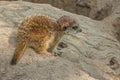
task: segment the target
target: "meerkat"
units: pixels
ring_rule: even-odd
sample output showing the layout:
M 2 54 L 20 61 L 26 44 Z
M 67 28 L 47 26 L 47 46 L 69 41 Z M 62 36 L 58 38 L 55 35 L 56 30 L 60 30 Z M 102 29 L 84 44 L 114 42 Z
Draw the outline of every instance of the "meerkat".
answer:
M 18 33 L 16 46 L 13 57 L 11 61 L 11 65 L 13 65 L 17 64 L 19 60 L 20 60 L 24 53 L 27 47 L 31 47 L 37 52 L 35 53 L 42 54 L 51 55 L 52 52 L 53 54 L 53 50 L 56 45 L 63 35 L 67 33 L 68 35 L 71 31 L 76 33 L 82 30 L 77 26 L 79 26 L 77 22 L 72 18 L 69 16 L 67 16 L 65 15 L 56 20 L 55 19 L 50 17 L 46 15 L 38 14 L 39 15 L 34 15 L 26 18 L 21 22 L 19 27 L 18 28 Z

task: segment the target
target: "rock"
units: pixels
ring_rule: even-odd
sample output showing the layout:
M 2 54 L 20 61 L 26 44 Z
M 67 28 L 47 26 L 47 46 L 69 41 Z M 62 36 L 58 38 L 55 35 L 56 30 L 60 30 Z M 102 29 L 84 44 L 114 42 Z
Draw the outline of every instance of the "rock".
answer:
M 109 21 L 106 23 L 108 19 L 112 20 L 109 18 L 104 19 L 106 20 L 100 21 L 96 21 L 86 17 L 70 13 L 53 7 L 47 4 L 37 4 L 28 2 L 20 1 L 11 1 L 13 2 L 5 1 L 1 1 L 0 4 L 0 80 L 119 80 L 120 78 L 120 44 L 117 38 L 113 36 L 113 28 Z M 11 66 L 10 63 L 11 60 L 14 52 L 16 41 L 17 29 L 20 22 L 23 18 L 30 15 L 34 15 L 35 14 L 45 14 L 55 18 L 56 19 L 63 15 L 68 15 L 74 17 L 79 23 L 82 30 L 80 33 L 71 35 L 64 35 L 61 41 L 67 45 L 67 47 L 60 50 L 62 53 L 61 57 L 57 56 L 45 58 L 43 56 L 36 54 L 30 47 L 26 50 L 24 55 L 18 64 L 14 66 Z M 57 48 L 55 51 L 58 52 Z

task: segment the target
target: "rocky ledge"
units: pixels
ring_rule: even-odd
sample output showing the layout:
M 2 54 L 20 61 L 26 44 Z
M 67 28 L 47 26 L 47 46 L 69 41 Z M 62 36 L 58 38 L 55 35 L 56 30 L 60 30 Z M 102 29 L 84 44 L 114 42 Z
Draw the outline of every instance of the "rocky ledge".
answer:
M 58 9 L 47 4 L 39 4 L 27 2 L 19 1 L 13 1 L 9 2 L 5 1 L 1 1 L 0 4 L 0 80 L 119 80 L 120 78 L 120 43 L 116 37 L 114 36 L 113 25 L 108 22 L 107 24 L 107 20 L 101 21 L 96 21 L 86 17 L 79 15 L 74 14 Z M 15 47 L 16 41 L 16 35 L 18 26 L 21 20 L 25 17 L 30 15 L 34 15 L 35 14 L 45 14 L 55 18 L 56 19 L 63 15 L 69 15 L 73 17 L 78 21 L 80 26 L 82 30 L 82 32 L 77 34 L 71 35 L 66 35 L 62 38 L 60 42 L 65 43 L 62 48 L 61 50 L 57 50 L 57 45 L 55 51 L 58 52 L 63 52 L 60 55 L 51 57 L 44 58 L 43 56 L 37 54 L 30 48 L 27 49 L 24 55 L 18 64 L 14 66 L 11 66 L 10 63 L 11 58 L 12 58 Z M 109 16 L 108 19 L 110 19 Z

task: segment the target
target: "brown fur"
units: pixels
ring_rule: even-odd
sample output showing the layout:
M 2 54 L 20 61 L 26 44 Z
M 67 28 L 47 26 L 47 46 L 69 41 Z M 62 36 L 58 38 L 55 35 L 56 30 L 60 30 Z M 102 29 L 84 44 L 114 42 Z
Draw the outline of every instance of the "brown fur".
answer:
M 11 62 L 12 65 L 15 65 L 21 58 L 25 51 L 27 47 L 33 47 L 34 49 L 37 53 L 50 55 L 50 52 L 51 54 L 55 46 L 59 40 L 63 35 L 64 33 L 63 29 L 63 25 L 62 24 L 69 26 L 73 21 L 71 23 L 71 19 L 69 20 L 65 20 L 63 16 L 63 19 L 62 17 L 57 21 L 54 19 L 45 15 L 41 15 L 39 14 L 37 15 L 31 16 L 24 19 L 20 25 L 18 29 L 18 34 L 16 47 L 13 58 Z M 65 22 L 67 23 L 64 23 Z

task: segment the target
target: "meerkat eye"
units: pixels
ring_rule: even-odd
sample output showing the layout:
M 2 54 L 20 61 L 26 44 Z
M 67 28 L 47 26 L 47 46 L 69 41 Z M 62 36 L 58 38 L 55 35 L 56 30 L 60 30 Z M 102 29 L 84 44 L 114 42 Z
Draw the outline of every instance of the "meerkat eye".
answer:
M 66 31 L 67 30 L 67 26 L 64 26 L 63 29 L 63 31 Z
M 72 29 L 76 30 L 77 28 L 78 30 L 78 26 L 73 26 Z

